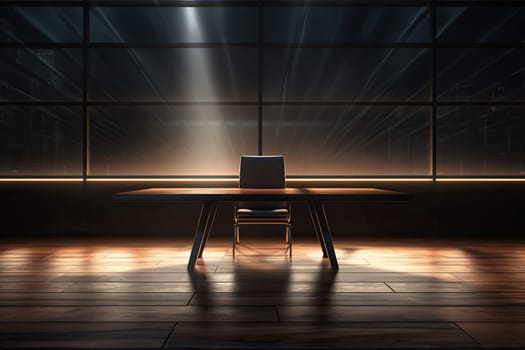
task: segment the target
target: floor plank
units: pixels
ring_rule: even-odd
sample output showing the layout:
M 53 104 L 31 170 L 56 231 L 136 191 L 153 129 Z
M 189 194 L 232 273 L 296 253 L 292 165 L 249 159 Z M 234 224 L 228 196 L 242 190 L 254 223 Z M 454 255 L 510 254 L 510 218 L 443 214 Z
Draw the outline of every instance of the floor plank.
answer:
M 156 323 L 146 322 L 144 323 L 25 323 L 22 328 L 19 323 L 2 323 L 0 327 L 0 348 L 160 348 L 175 324 L 171 323 Z
M 333 325 L 285 323 L 275 324 L 241 325 L 237 324 L 199 325 L 181 323 L 176 326 L 173 333 L 166 344 L 167 348 L 185 349 L 190 348 L 197 349 L 208 348 L 279 349 L 283 348 L 298 349 L 323 349 L 344 348 L 383 349 L 392 347 L 408 349 L 413 348 L 444 348 L 448 346 L 452 348 L 475 349 L 481 348 L 478 343 L 454 325 L 445 323 L 441 324 L 339 324 Z
M 525 307 L 503 306 L 381 306 L 279 306 L 278 310 L 280 320 L 292 322 L 504 322 L 525 322 Z
M 139 293 L 135 292 L 127 293 L 103 293 L 99 292 L 77 293 L 54 293 L 33 291 L 22 293 L 18 292 L 6 293 L 0 293 L 0 305 L 7 306 L 83 306 L 91 305 L 92 306 L 101 306 L 105 305 L 109 306 L 138 305 L 159 305 L 180 305 L 178 306 L 188 305 L 194 294 L 195 293 Z
M 495 283 L 491 282 L 485 283 L 479 283 L 449 282 L 445 281 L 441 282 L 425 282 L 421 283 L 417 282 L 410 283 L 398 282 L 391 282 L 387 283 L 389 287 L 393 289 L 396 292 L 417 292 L 421 293 L 430 292 L 448 292 L 461 293 L 484 292 L 525 292 L 525 283 L 517 282 L 510 280 L 512 281 Z
M 272 306 L 250 307 L 209 307 L 187 306 L 134 306 L 34 306 L 30 307 L 2 306 L 0 310 L 2 314 L 1 322 L 21 322 L 26 323 L 43 322 L 171 322 L 269 322 L 278 320 L 276 309 Z
M 524 333 L 525 327 L 525 323 L 483 323 L 477 322 L 475 323 L 459 323 L 458 325 L 485 347 L 490 349 L 493 348 L 497 349 L 504 348 L 525 349 L 525 338 Z
M 219 305 L 223 306 L 240 305 L 250 306 L 263 305 L 297 305 L 368 306 L 482 306 L 525 306 L 525 293 L 424 293 L 378 293 L 357 292 L 353 293 L 333 293 L 326 295 L 320 295 L 316 293 L 283 293 L 279 294 L 263 293 L 250 293 L 241 295 L 230 293 L 196 293 L 191 300 L 191 305 Z

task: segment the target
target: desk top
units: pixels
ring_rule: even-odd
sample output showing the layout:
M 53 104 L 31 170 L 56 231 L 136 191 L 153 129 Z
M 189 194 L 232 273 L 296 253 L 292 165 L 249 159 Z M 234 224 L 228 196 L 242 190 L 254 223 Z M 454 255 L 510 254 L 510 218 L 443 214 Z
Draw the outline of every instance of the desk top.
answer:
M 112 198 L 116 201 L 153 202 L 164 201 L 168 202 L 173 201 L 203 201 L 207 200 L 226 201 L 245 201 L 260 200 L 265 201 L 286 200 L 290 201 L 299 200 L 344 201 L 402 201 L 412 199 L 411 195 L 405 193 L 389 190 L 373 188 L 293 188 L 271 189 L 235 188 L 216 188 L 205 187 L 201 188 L 150 188 L 124 192 L 113 194 Z

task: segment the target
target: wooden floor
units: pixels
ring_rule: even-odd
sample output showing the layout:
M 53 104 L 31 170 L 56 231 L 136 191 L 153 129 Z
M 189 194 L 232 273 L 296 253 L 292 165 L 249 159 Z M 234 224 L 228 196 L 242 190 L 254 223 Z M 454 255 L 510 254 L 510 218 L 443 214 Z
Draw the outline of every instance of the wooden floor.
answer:
M 287 258 L 285 243 L 242 241 L 234 261 L 229 242 L 210 241 L 196 272 L 192 274 L 185 272 L 191 241 L 126 241 L 42 241 L 26 243 L 2 242 L 0 246 L 0 348 L 48 347 L 87 348 L 260 348 L 460 348 L 525 348 L 525 242 L 493 241 L 336 241 L 335 245 L 340 264 L 340 272 L 332 273 L 316 242 L 295 242 L 293 259 Z

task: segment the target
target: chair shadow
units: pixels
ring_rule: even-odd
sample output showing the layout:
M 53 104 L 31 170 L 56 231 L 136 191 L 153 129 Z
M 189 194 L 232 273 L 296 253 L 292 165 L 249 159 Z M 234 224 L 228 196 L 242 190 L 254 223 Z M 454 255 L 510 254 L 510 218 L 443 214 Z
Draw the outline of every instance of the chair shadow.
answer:
M 296 305 L 306 298 L 314 302 L 320 322 L 329 317 L 329 309 L 337 271 L 332 270 L 327 259 L 322 259 L 318 264 L 294 266 L 293 260 L 283 256 L 283 261 L 273 255 L 260 255 L 238 258 L 234 260 L 231 271 L 221 273 L 222 276 L 227 276 L 227 278 L 218 280 L 219 274 L 201 269 L 197 269 L 189 274 L 192 287 L 195 294 L 191 304 L 206 310 L 210 310 L 218 307 L 233 306 L 237 307 L 242 306 L 250 307 L 265 306 L 272 306 L 276 308 L 279 306 Z

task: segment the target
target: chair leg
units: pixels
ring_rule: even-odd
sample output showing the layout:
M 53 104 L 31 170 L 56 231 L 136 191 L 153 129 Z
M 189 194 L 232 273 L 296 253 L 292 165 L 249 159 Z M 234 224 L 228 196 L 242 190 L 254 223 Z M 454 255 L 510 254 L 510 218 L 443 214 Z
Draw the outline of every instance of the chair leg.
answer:
M 237 223 L 236 233 L 235 240 L 236 238 L 236 243 L 240 243 L 240 231 L 239 226 Z
M 288 225 L 287 228 L 287 239 L 289 251 L 289 255 L 291 259 L 292 256 L 292 232 L 291 225 Z
M 236 246 L 238 234 L 238 226 L 239 225 L 235 224 L 233 226 L 234 231 L 233 229 L 232 250 L 233 258 L 235 258 Z
M 285 228 L 285 243 L 287 243 L 288 245 L 289 241 L 289 226 L 288 224 Z

